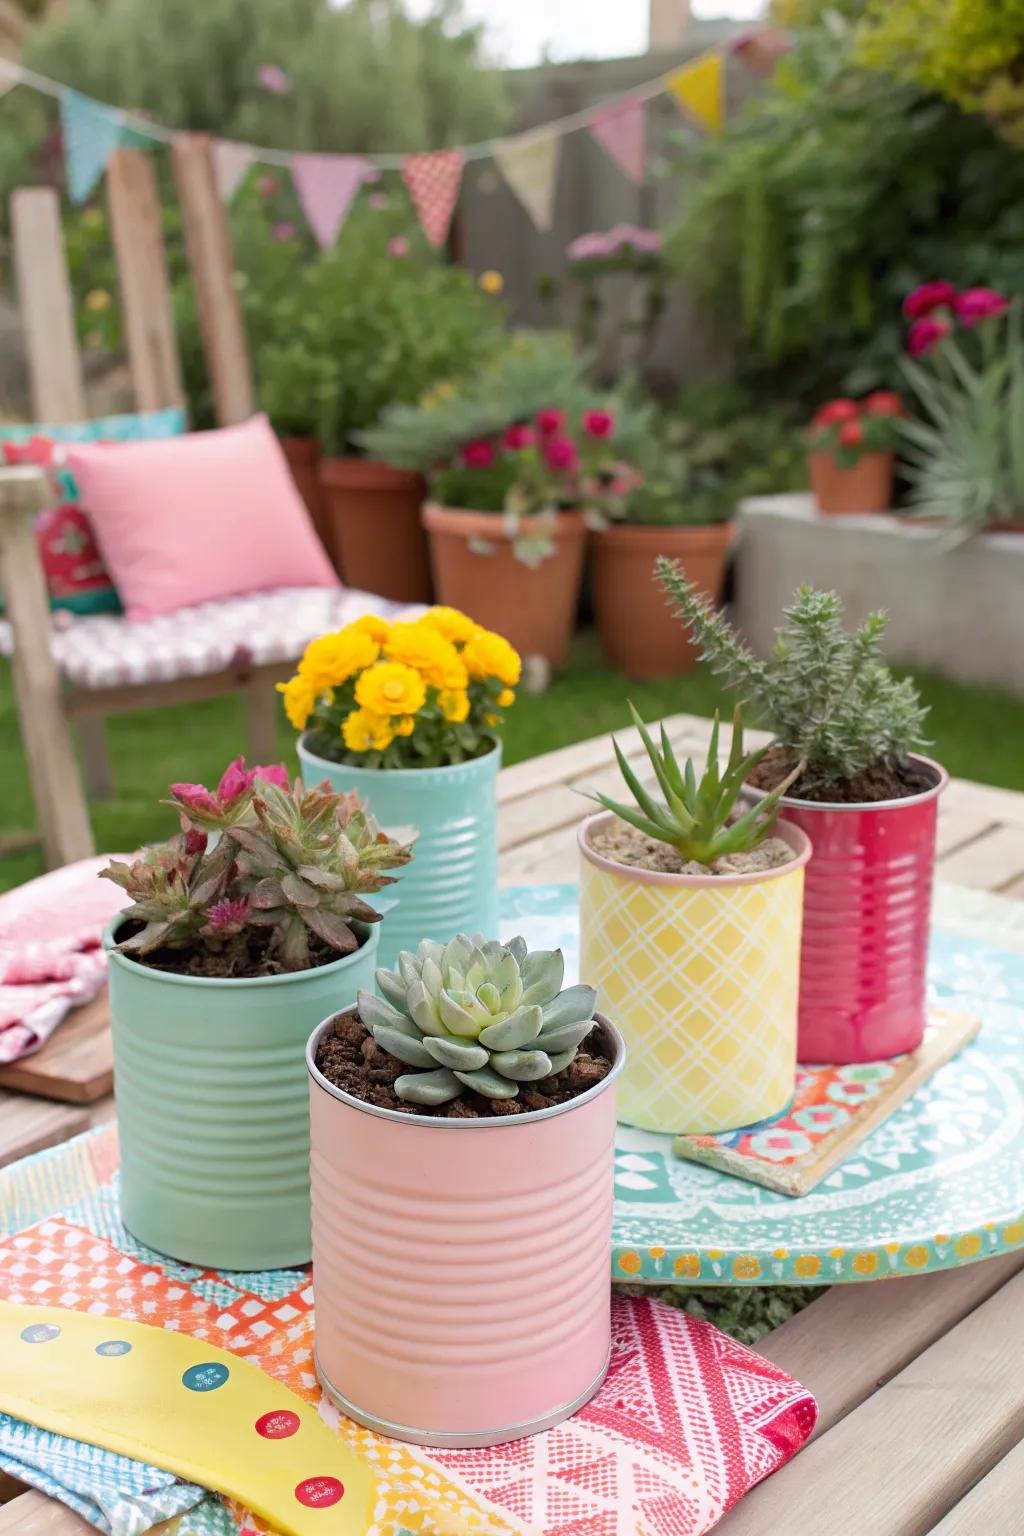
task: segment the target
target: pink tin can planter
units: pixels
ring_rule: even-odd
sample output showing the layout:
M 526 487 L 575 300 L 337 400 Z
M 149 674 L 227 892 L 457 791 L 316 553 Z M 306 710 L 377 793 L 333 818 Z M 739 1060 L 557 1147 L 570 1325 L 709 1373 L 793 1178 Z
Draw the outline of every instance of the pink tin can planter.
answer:
M 321 1383 L 334 1402 L 355 1421 L 388 1436 L 425 1445 L 467 1447 L 495 1444 L 537 1433 L 562 1421 L 589 1400 L 605 1378 L 610 1346 L 610 1253 L 617 1078 L 625 1051 L 617 1029 L 598 1013 L 614 1062 L 603 1080 L 567 1103 L 516 1115 L 460 1119 L 420 1116 L 374 1106 L 331 1084 L 315 1066 L 319 1042 L 340 1015 L 324 1020 L 309 1041 L 313 1258 L 316 1305 L 315 1365 Z
M 949 780 L 944 768 L 916 754 L 910 759 L 929 774 L 934 783 L 923 793 L 884 802 L 854 804 L 809 802 L 783 797 L 784 816 L 808 833 L 814 850 L 806 872 L 800 982 L 798 1052 L 800 1061 L 850 1064 L 886 1058 L 915 1049 L 924 1037 L 926 970 L 930 925 L 938 801 Z

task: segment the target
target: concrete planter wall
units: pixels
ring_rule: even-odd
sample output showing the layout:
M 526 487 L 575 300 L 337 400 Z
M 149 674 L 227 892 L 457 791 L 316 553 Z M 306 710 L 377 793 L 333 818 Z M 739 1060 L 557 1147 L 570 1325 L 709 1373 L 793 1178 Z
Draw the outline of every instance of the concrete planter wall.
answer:
M 839 592 L 851 622 L 880 607 L 889 611 L 885 650 L 893 662 L 940 672 L 963 682 L 996 685 L 1024 698 L 1024 539 L 1021 533 L 984 533 L 953 549 L 941 549 L 936 528 L 884 514 L 824 518 L 815 513 L 811 497 L 795 494 L 749 499 L 741 503 L 736 557 L 735 620 L 758 655 L 767 654 L 784 609 L 801 581 Z

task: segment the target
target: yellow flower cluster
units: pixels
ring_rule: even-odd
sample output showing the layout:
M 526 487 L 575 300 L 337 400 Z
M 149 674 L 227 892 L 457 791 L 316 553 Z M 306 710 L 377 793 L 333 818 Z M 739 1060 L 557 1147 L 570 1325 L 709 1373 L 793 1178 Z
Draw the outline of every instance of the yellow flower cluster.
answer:
M 421 721 L 429 737 L 429 750 L 437 750 L 449 726 L 493 728 L 501 718 L 493 711 L 511 706 L 521 671 L 520 657 L 504 638 L 485 629 L 456 609 L 437 605 L 412 622 L 391 622 L 369 615 L 311 642 L 290 681 L 278 685 L 289 721 L 298 732 L 304 730 L 314 714 L 340 720 L 340 733 L 346 749 L 353 753 L 384 752 L 397 739 L 412 737 Z M 427 738 L 417 735 L 417 752 Z

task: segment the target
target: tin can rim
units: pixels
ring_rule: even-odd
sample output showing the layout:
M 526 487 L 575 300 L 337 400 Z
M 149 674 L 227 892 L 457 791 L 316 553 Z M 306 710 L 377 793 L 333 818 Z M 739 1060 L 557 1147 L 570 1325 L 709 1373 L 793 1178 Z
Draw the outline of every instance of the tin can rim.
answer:
M 378 947 L 381 922 L 370 924 L 353 918 L 350 926 L 364 937 L 358 949 L 319 966 L 272 975 L 241 977 L 210 977 L 185 975 L 141 964 L 130 955 L 121 953 L 114 948 L 116 932 L 123 919 L 123 914 L 118 914 L 103 932 L 103 946 L 109 964 L 119 965 L 156 983 L 192 987 L 227 989 L 264 988 L 274 986 L 290 985 L 324 976 L 332 976 L 347 966 L 355 964 L 360 958 L 371 957 Z
M 405 781 L 422 783 L 431 780 L 447 782 L 462 777 L 470 777 L 485 764 L 495 763 L 500 769 L 503 743 L 496 741 L 487 752 L 461 763 L 419 768 L 368 768 L 358 765 L 340 764 L 319 756 L 307 744 L 308 732 L 303 732 L 296 745 L 301 764 L 307 762 L 325 770 L 326 775 L 332 770 L 341 769 L 358 782 L 370 785 L 384 781 Z
M 862 814 L 914 808 L 939 796 L 949 783 L 949 774 L 941 764 L 921 754 L 909 753 L 907 759 L 927 770 L 933 776 L 933 783 L 926 789 L 916 794 L 882 801 L 844 802 L 831 802 L 806 800 L 790 796 L 782 796 L 779 806 L 808 811 L 846 812 Z M 742 793 L 749 799 L 762 799 L 767 792 L 748 783 Z
M 613 819 L 614 812 L 603 810 L 589 815 L 577 828 L 577 840 L 580 853 L 591 865 L 605 872 L 639 884 L 669 887 L 676 889 L 705 889 L 722 891 L 737 887 L 763 884 L 792 874 L 806 865 L 812 857 L 812 843 L 806 832 L 794 823 L 780 818 L 772 832 L 788 843 L 794 856 L 783 864 L 767 869 L 745 872 L 688 874 L 646 869 L 621 863 L 597 852 L 588 841 L 590 832 L 596 825 Z

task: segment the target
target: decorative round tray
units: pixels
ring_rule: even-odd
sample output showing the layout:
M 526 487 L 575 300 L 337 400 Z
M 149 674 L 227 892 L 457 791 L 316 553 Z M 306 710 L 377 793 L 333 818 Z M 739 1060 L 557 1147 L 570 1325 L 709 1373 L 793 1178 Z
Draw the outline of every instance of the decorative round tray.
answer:
M 930 969 L 930 1001 L 979 1015 L 983 1024 L 977 1040 L 941 1069 L 811 1192 L 798 1200 L 673 1155 L 671 1137 L 619 1126 L 616 1145 L 616 1196 L 612 1259 L 614 1280 L 711 1285 L 829 1284 L 935 1271 L 1007 1252 L 1024 1243 L 1024 965 L 1020 903 L 949 889 L 939 892 Z M 577 887 L 565 884 L 506 888 L 502 893 L 502 933 L 523 933 L 532 947 L 563 947 L 568 980 L 575 980 L 578 966 Z

